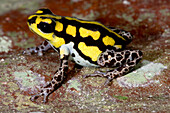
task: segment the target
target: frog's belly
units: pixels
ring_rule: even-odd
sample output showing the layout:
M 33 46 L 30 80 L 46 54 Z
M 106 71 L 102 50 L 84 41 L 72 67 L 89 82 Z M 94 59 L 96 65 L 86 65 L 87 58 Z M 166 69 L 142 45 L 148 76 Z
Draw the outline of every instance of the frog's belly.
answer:
M 65 45 L 69 48 L 70 52 L 70 55 L 72 55 L 72 59 L 78 64 L 82 66 L 91 66 L 98 67 L 98 65 L 90 63 L 89 61 L 82 58 L 77 51 L 73 48 L 74 44 L 75 43 L 71 42 Z

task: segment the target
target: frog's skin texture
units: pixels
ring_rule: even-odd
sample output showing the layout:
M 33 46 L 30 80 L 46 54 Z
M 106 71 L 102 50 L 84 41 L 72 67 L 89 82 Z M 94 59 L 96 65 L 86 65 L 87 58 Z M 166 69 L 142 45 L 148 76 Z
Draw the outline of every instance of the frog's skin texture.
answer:
M 112 70 L 108 71 L 105 73 L 100 72 L 96 72 L 93 74 L 85 75 L 84 77 L 96 76 L 107 77 L 106 85 L 116 78 L 124 75 L 128 72 L 133 69 L 134 66 L 141 60 L 142 56 L 142 52 L 139 50 L 128 50 L 124 49 L 126 45 L 130 43 L 132 39 L 132 35 L 128 32 L 123 30 L 111 27 L 107 27 L 102 24 L 98 22 L 94 21 L 81 20 L 76 18 L 59 16 L 55 15 L 48 9 L 39 9 L 35 14 L 31 15 L 28 19 L 28 25 L 31 31 L 44 38 L 46 40 L 42 44 L 36 47 L 29 48 L 22 53 L 27 54 L 38 53 L 39 56 L 43 55 L 42 52 L 44 52 L 51 48 L 58 51 L 60 56 L 60 67 L 55 73 L 50 83 L 46 86 L 42 88 L 40 93 L 32 96 L 30 100 L 35 101 L 39 96 L 44 96 L 44 103 L 47 102 L 48 96 L 60 86 L 65 78 L 66 78 L 66 74 L 68 70 L 68 58 L 71 56 L 75 63 L 81 66 L 110 67 L 116 67 Z

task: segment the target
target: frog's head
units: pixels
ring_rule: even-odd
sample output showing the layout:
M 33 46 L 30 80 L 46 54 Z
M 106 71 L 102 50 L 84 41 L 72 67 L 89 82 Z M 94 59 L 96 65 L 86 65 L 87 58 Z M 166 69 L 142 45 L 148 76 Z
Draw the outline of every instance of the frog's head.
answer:
M 31 30 L 32 31 L 39 35 L 40 36 L 48 40 L 52 40 L 55 28 L 56 22 L 54 20 L 54 14 L 48 9 L 39 9 L 36 13 L 28 17 L 28 22 L 27 20 L 28 25 Z

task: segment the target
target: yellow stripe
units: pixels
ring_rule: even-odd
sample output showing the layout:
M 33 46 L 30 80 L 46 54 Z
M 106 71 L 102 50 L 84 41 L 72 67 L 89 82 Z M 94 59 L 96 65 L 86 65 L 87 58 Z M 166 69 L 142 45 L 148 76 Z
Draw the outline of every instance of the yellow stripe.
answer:
M 49 40 L 51 44 L 57 48 L 58 48 L 62 45 L 66 43 L 65 42 L 64 38 L 58 37 L 53 35 L 53 39 Z
M 54 16 L 50 14 L 44 14 L 46 15 L 41 14 L 43 15 L 39 15 L 33 14 L 35 15 L 31 15 L 28 19 L 34 16 L 43 17 L 54 18 L 59 19 L 63 18 L 60 16 L 55 16 L 57 15 Z
M 102 24 L 98 22 L 92 21 L 85 21 L 74 18 L 68 17 L 64 17 L 69 20 L 74 20 L 79 22 L 82 23 L 95 24 L 101 26 L 106 29 L 110 32 L 113 33 L 118 37 L 124 40 L 127 40 L 115 32 L 108 28 Z
M 42 20 L 42 18 L 39 18 L 37 17 L 35 24 L 39 24 Z
M 76 27 L 71 25 L 68 25 L 66 29 L 66 33 L 73 36 L 74 38 L 76 35 Z
M 45 23 L 51 24 L 52 22 L 52 20 L 47 18 L 48 19 L 42 19 L 42 22 L 47 22 Z
M 94 46 L 85 46 L 87 45 L 83 42 L 80 42 L 78 45 L 79 50 L 80 49 L 83 54 L 91 58 L 92 61 L 97 61 L 98 57 L 102 52 L 103 51 L 100 51 L 98 47 Z
M 42 10 L 38 10 L 36 13 L 36 14 L 40 14 L 44 12 Z
M 28 21 L 29 20 L 36 16 L 37 15 L 32 15 L 28 17 Z
M 122 47 L 122 45 L 114 45 L 114 47 L 119 48 L 121 49 Z
M 57 21 L 56 23 L 55 30 L 59 32 L 63 31 L 63 24 Z
M 98 31 L 93 31 L 86 29 L 82 27 L 79 29 L 80 35 L 81 36 L 84 38 L 89 36 L 93 36 L 91 37 L 95 40 L 98 40 L 100 36 L 100 32 Z
M 113 46 L 115 44 L 115 40 L 112 38 L 108 36 L 105 36 L 105 38 L 104 36 L 102 40 L 103 42 L 106 46 L 108 45 Z

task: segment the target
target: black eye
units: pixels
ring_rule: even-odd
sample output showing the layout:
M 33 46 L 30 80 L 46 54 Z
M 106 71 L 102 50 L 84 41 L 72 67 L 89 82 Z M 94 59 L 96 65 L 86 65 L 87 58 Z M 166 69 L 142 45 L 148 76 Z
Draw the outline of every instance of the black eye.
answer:
M 37 25 L 37 28 L 41 30 L 42 32 L 47 33 L 52 33 L 54 31 L 55 27 L 55 25 L 53 23 L 49 24 L 50 23 L 41 22 L 41 23 Z

